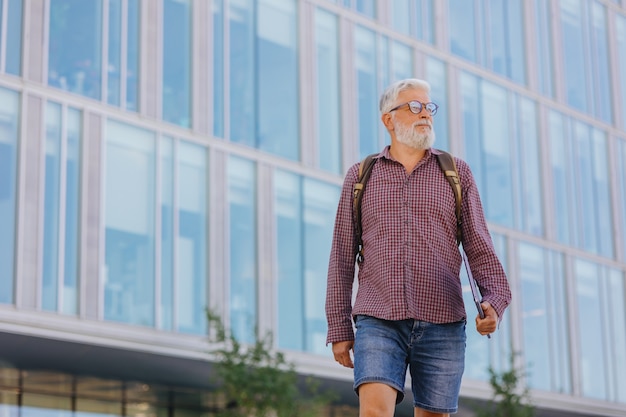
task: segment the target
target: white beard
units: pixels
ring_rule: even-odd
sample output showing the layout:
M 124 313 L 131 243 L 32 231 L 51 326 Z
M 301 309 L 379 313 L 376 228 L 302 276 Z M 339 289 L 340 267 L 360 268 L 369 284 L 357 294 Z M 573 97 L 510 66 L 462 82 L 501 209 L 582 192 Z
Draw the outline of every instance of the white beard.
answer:
M 394 129 L 396 138 L 399 142 L 416 149 L 421 149 L 425 150 L 431 148 L 435 140 L 435 133 L 430 123 L 421 121 L 418 121 L 408 126 L 394 121 Z M 431 127 L 428 131 L 423 133 L 416 130 L 416 126 L 426 124 Z

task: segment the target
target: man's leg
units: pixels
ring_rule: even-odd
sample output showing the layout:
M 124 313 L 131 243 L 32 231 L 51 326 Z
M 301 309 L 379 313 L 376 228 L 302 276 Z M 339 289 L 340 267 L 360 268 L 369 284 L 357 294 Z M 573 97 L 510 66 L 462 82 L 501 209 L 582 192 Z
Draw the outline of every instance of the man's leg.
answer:
M 393 417 L 397 398 L 397 391 L 388 385 L 381 383 L 365 383 L 360 386 L 358 391 L 359 397 L 360 410 L 359 417 Z
M 451 415 L 447 413 L 436 413 L 430 412 L 420 408 L 415 408 L 414 415 L 414 417 L 448 417 Z

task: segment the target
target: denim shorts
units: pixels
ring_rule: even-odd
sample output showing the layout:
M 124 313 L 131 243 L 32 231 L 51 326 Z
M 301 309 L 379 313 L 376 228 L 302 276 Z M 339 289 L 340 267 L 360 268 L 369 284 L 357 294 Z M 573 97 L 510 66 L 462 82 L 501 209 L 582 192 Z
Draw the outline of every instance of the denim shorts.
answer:
M 354 349 L 354 388 L 358 396 L 358 388 L 361 384 L 375 382 L 386 384 L 398 391 L 397 403 L 403 400 L 407 366 L 410 371 L 414 401 L 414 406 L 436 413 L 456 413 L 458 406 L 458 400 L 464 365 L 466 338 L 465 328 L 466 320 L 448 324 L 436 324 L 415 320 L 388 321 L 362 315 L 355 317 L 356 331 Z

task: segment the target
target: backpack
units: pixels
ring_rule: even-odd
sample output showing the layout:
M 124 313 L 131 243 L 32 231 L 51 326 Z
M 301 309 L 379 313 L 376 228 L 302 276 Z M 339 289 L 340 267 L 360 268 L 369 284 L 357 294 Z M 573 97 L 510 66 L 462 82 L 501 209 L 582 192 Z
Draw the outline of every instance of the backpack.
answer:
M 361 212 L 361 199 L 373 167 L 377 159 L 375 157 L 380 153 L 377 153 L 366 156 L 361 162 L 359 167 L 358 180 L 353 187 L 353 211 L 355 227 L 355 231 L 357 238 L 357 246 L 355 249 L 356 258 L 359 265 L 363 260 L 363 246 L 362 235 Z M 441 154 L 436 154 L 438 163 L 443 173 L 450 184 L 454 192 L 456 204 L 455 211 L 457 226 L 456 235 L 457 245 L 459 245 L 462 237 L 461 224 L 461 215 L 462 193 L 458 172 L 452 155 L 444 151 L 440 150 Z

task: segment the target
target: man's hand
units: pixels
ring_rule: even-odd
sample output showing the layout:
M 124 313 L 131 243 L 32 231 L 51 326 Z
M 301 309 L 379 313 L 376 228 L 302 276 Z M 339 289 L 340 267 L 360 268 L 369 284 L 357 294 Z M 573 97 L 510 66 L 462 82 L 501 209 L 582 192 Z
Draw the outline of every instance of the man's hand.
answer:
M 482 302 L 481 306 L 485 315 L 485 319 L 481 319 L 479 315 L 476 316 L 476 328 L 479 333 L 484 336 L 492 333 L 496 330 L 498 322 L 498 315 L 494 309 L 489 302 Z
M 351 357 L 350 351 L 353 349 L 354 341 L 343 341 L 341 342 L 336 342 L 332 344 L 332 349 L 335 360 L 344 367 L 355 368 Z

